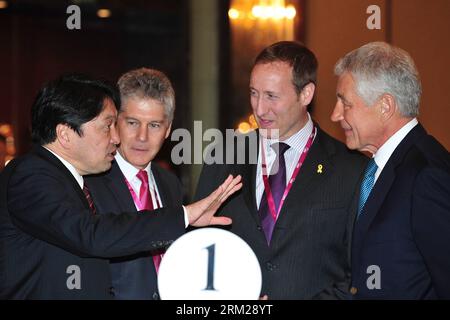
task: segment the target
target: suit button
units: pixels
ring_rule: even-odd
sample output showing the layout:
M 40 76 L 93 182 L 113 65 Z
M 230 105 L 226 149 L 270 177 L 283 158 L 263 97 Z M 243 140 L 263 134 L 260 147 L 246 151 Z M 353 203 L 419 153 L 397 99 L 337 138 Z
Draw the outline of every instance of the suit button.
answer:
M 160 248 L 163 244 L 163 242 L 161 241 L 157 241 L 157 244 Z
M 276 265 L 270 262 L 267 262 L 266 265 L 267 270 L 270 271 L 274 271 L 272 270 L 276 269 Z
M 154 292 L 152 296 L 152 299 L 155 300 L 159 300 L 160 298 L 158 293 L 156 292 Z
M 357 292 L 358 291 L 356 287 L 351 287 L 350 292 L 352 295 L 355 295 Z
M 115 295 L 115 289 L 112 285 L 109 289 L 109 293 L 113 298 Z
M 262 231 L 262 227 L 261 226 L 257 226 L 257 230 L 260 231 Z

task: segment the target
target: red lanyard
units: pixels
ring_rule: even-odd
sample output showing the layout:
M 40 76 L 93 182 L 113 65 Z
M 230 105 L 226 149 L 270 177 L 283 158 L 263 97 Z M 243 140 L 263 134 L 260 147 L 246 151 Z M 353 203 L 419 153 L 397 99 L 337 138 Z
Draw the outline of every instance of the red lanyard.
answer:
M 130 192 L 133 199 L 134 203 L 138 205 L 138 209 L 141 210 L 142 210 L 143 206 L 140 200 L 139 196 L 137 196 L 134 190 L 124 175 L 124 179 Z M 157 207 L 153 208 L 156 209 L 161 208 L 162 206 L 155 188 L 154 191 L 155 191 L 156 203 Z M 149 193 L 151 197 L 151 195 L 150 184 L 149 186 Z M 151 199 L 150 199 L 151 201 L 153 200 Z
M 315 126 L 313 127 L 312 132 L 304 148 L 290 180 L 285 189 L 278 208 L 278 211 L 276 211 L 274 201 L 269 182 L 265 160 L 264 143 L 262 143 L 262 173 L 265 191 L 266 196 L 268 205 L 272 218 L 276 221 L 280 211 L 289 192 L 299 172 L 310 149 L 317 131 Z

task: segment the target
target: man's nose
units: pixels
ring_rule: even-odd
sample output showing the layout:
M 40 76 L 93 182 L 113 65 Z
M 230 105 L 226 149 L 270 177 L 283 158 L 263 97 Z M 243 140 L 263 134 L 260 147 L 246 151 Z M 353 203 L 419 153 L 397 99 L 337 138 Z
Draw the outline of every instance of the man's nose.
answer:
M 337 122 L 343 120 L 343 107 L 341 102 L 339 101 L 337 101 L 330 118 L 333 122 Z

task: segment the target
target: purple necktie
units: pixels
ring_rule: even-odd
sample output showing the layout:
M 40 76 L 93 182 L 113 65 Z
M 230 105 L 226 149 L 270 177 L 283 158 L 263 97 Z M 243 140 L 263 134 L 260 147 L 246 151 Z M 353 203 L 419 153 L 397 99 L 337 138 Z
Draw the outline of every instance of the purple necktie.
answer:
M 289 149 L 289 145 L 282 143 L 272 144 L 271 146 L 277 154 L 271 169 L 271 173 L 269 176 L 269 183 L 275 205 L 275 208 L 277 212 L 283 194 L 286 187 L 286 167 L 284 153 Z M 266 193 L 263 193 L 259 209 L 259 213 L 262 225 L 268 244 L 270 244 L 271 239 L 275 223 L 275 220 L 272 216 L 268 205 Z

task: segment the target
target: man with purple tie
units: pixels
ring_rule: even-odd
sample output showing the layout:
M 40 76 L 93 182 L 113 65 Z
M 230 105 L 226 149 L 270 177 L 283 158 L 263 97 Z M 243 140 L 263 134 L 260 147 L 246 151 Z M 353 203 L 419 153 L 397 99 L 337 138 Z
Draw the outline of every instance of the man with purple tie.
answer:
M 243 175 L 243 189 L 229 200 L 219 213 L 229 213 L 233 219 L 230 230 L 246 241 L 255 252 L 261 265 L 263 280 L 261 296 L 267 295 L 269 299 L 329 299 L 348 297 L 350 281 L 349 246 L 354 218 L 351 208 L 356 205 L 359 180 L 366 161 L 362 155 L 348 151 L 344 145 L 328 135 L 313 121 L 308 110 L 316 89 L 317 60 L 312 52 L 301 43 L 289 41 L 282 41 L 265 48 L 256 58 L 250 78 L 250 102 L 260 130 L 249 134 L 257 137 L 257 162 L 204 165 L 197 189 L 197 198 L 201 198 L 217 186 L 216 180 L 231 173 Z M 252 139 L 248 139 L 244 150 L 235 150 L 235 154 L 249 153 Z
M 93 196 L 97 210 L 101 213 L 129 211 L 138 214 L 138 210 L 151 210 L 166 206 L 182 205 L 183 188 L 178 178 L 172 173 L 162 168 L 153 160 L 161 148 L 165 140 L 169 136 L 175 109 L 175 93 L 170 81 L 162 72 L 153 69 L 142 68 L 127 72 L 121 76 L 118 82 L 121 98 L 117 126 L 119 137 L 121 142 L 119 146 L 110 170 L 105 173 L 87 178 L 87 183 Z M 110 265 L 112 276 L 112 285 L 111 292 L 116 299 L 158 299 L 157 276 L 162 250 L 142 252 L 131 256 L 112 259 Z

